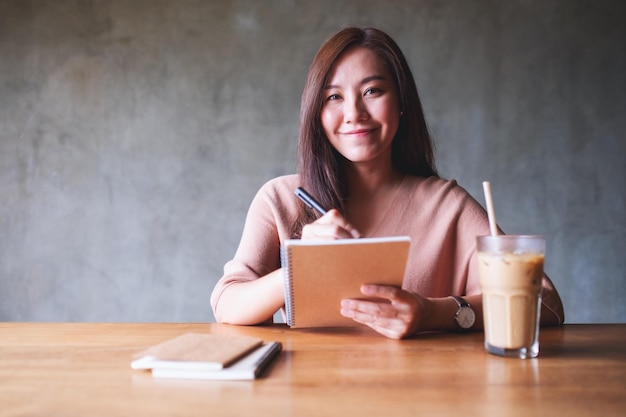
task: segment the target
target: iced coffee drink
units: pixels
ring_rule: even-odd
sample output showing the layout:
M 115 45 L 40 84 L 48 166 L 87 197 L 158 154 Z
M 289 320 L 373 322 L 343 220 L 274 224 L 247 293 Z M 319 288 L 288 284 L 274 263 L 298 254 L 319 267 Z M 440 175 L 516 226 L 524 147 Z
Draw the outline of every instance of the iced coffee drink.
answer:
M 540 236 L 524 236 L 503 235 L 499 236 L 479 236 L 477 249 L 478 269 L 483 298 L 483 308 L 485 335 L 485 346 L 488 352 L 499 355 L 526 358 L 536 357 L 539 351 L 538 337 L 545 244 L 545 239 Z

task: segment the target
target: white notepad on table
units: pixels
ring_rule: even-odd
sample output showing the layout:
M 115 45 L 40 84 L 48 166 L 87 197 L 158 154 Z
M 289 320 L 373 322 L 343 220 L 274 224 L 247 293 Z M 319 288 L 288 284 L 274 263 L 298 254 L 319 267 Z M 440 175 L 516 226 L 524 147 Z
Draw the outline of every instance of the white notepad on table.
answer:
M 280 352 L 282 348 L 281 342 L 270 342 L 262 345 L 233 364 L 220 370 L 213 371 L 207 370 L 180 369 L 172 368 L 162 368 L 156 367 L 151 370 L 153 377 L 158 378 L 192 379 L 203 380 L 251 380 L 259 378 L 274 359 Z
M 134 355 L 130 367 L 137 370 L 150 370 L 154 377 L 163 378 L 208 379 L 230 380 L 253 379 L 258 378 L 276 356 L 280 353 L 282 346 L 279 342 L 265 342 L 260 338 L 244 336 L 235 336 L 212 334 L 187 333 L 153 346 Z

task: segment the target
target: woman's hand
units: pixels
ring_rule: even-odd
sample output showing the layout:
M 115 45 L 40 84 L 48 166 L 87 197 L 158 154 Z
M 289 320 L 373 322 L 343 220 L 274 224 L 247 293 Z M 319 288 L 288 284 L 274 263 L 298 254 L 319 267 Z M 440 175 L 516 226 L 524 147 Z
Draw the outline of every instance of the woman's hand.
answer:
M 397 287 L 384 285 L 363 285 L 360 291 L 370 299 L 344 299 L 341 303 L 341 314 L 358 322 L 366 325 L 389 338 L 400 339 L 413 335 L 421 328 L 429 313 L 429 306 L 428 299 L 405 291 Z
M 324 215 L 312 223 L 305 225 L 302 230 L 302 239 L 328 239 L 359 238 L 360 236 L 359 232 L 335 209 L 331 209 Z

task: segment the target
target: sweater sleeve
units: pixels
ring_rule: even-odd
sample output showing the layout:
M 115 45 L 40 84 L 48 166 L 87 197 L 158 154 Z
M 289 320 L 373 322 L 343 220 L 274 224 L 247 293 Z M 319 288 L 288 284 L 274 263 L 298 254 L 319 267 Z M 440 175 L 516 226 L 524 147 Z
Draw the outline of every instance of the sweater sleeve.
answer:
M 408 279 L 405 283 L 408 290 L 429 297 L 444 297 L 450 295 L 475 295 L 481 293 L 476 255 L 476 236 L 490 234 L 487 214 L 484 208 L 465 190 L 453 180 L 449 181 L 435 178 L 430 178 L 413 185 L 413 192 L 405 194 L 413 199 L 399 205 L 410 208 L 400 218 L 404 228 L 410 231 L 415 244 L 413 262 L 409 267 Z M 544 274 L 542 296 L 542 304 L 554 314 L 559 323 L 563 323 L 564 317 L 562 302 L 556 289 L 548 276 Z
M 467 279 L 464 285 L 464 289 L 458 291 L 468 295 L 481 293 L 478 275 L 478 268 L 476 252 L 476 236 L 490 234 L 487 215 L 483 207 L 472 197 L 467 193 L 463 205 L 463 214 L 460 216 L 458 226 L 458 246 L 465 249 L 457 252 L 457 264 L 462 265 L 468 265 L 467 272 Z M 556 288 L 548 276 L 544 273 L 542 284 L 542 303 L 547 309 L 553 313 L 560 325 L 564 322 L 564 314 L 562 302 Z
M 224 273 L 215 286 L 211 295 L 211 305 L 215 313 L 219 307 L 220 297 L 226 288 L 236 283 L 254 280 L 280 268 L 280 246 L 282 240 L 289 238 L 291 225 L 295 218 L 297 209 L 296 198 L 291 195 L 297 181 L 297 176 L 286 176 L 269 181 L 260 188 L 249 207 L 240 242 L 234 257 L 224 265 Z

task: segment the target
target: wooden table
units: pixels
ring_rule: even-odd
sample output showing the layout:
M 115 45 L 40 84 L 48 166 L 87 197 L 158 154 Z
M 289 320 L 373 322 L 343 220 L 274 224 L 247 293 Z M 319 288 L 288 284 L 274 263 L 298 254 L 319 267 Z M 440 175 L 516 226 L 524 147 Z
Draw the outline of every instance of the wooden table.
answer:
M 280 325 L 261 327 L 245 327 L 211 324 L 0 323 L 0 416 L 331 416 L 414 416 L 418 415 L 453 416 L 626 416 L 626 325 L 567 325 L 561 328 L 542 328 L 540 357 L 529 361 L 491 356 L 483 350 L 483 334 L 426 334 L 410 340 L 399 341 L 387 339 L 368 330 L 292 330 Z M 249 335 L 282 342 L 284 350 L 262 379 L 254 381 L 205 381 L 153 379 L 148 372 L 130 370 L 132 353 L 186 332 L 202 332 Z

